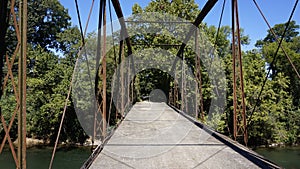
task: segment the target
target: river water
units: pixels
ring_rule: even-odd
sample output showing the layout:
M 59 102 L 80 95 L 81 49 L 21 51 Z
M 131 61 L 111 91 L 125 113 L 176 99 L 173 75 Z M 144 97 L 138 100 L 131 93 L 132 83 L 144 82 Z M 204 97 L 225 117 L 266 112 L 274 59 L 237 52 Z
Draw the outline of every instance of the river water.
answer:
M 283 148 L 264 148 L 256 149 L 255 151 L 260 154 L 264 156 L 268 159 L 283 167 L 287 169 L 300 169 L 300 147 L 285 147 Z M 55 159 L 53 166 L 53 169 L 79 169 L 85 161 L 89 156 L 91 152 L 89 147 L 81 147 L 77 148 L 67 148 L 59 149 L 56 154 Z M 31 148 L 27 150 L 27 169 L 48 169 L 52 151 L 52 147 L 45 147 L 41 148 Z M 9 149 L 5 149 L 5 150 L 0 156 L 0 169 L 15 169 L 14 161 L 10 152 Z
M 53 169 L 79 169 L 91 153 L 90 148 L 88 147 L 80 147 L 78 148 L 62 148 L 57 151 L 53 165 Z M 30 169 L 48 169 L 52 153 L 53 148 L 49 147 L 44 147 L 42 148 L 33 148 L 27 149 L 27 168 Z M 5 149 L 3 153 L 0 156 L 0 169 L 16 169 L 15 164 L 10 151 L 8 150 L 10 149 Z
M 254 150 L 258 153 L 262 155 L 268 159 L 274 162 L 280 166 L 287 169 L 300 169 L 300 146 L 296 147 L 291 147 L 273 148 L 261 148 Z

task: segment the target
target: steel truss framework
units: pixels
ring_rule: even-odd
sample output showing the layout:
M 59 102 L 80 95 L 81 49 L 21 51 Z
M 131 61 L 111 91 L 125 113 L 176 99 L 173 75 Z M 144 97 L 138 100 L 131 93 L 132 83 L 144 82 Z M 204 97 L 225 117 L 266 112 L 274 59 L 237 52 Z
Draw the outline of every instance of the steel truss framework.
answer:
M 0 109 L 1 123 L 5 133 L 5 137 L 1 143 L 0 152 L 2 152 L 6 142 L 8 142 L 14 160 L 17 168 L 26 169 L 26 63 L 27 21 L 27 0 L 21 0 L 18 9 L 18 16 L 16 13 L 16 7 L 15 0 L 1 0 L 0 5 L 0 21 L 2 26 L 0 28 L 0 58 L 0 75 L 4 74 L 4 78 L 0 77 L 1 84 L 0 97 L 4 98 L 9 84 L 11 86 L 16 102 L 14 110 L 11 114 L 10 119 L 5 119 Z M 237 0 L 232 0 L 232 36 L 232 58 L 233 63 L 232 67 L 233 71 L 233 133 L 234 139 L 243 138 L 244 144 L 247 145 L 248 137 L 247 128 L 245 98 L 244 90 L 240 33 L 238 7 Z M 97 109 L 95 115 L 93 140 L 98 133 L 95 133 L 97 125 L 101 123 L 101 127 L 102 144 L 97 147 L 88 161 L 84 164 L 83 168 L 87 168 L 103 147 L 103 145 L 110 137 L 112 133 L 107 133 L 107 128 L 109 124 L 107 124 L 107 109 L 108 105 L 107 101 L 106 72 L 106 8 L 106 0 L 100 0 L 99 22 L 98 31 L 97 61 L 96 66 L 100 67 L 95 85 L 95 92 L 100 100 L 96 103 Z M 208 0 L 203 8 L 193 23 L 182 44 L 155 44 L 152 46 L 167 46 L 179 48 L 176 59 L 173 64 L 172 71 L 179 58 L 185 60 L 183 53 L 187 43 L 193 36 L 197 37 L 198 33 L 196 29 L 214 6 L 218 0 Z M 119 48 L 119 63 L 125 60 L 125 43 L 127 47 L 127 56 L 132 55 L 132 45 L 141 45 L 139 44 L 131 44 L 126 27 L 126 22 L 133 22 L 131 21 L 125 21 L 121 6 L 118 0 L 110 0 L 113 6 L 120 23 L 121 29 L 120 35 L 124 35 L 125 39 L 120 41 Z M 194 103 L 197 105 L 195 110 L 196 114 L 195 118 L 204 120 L 204 116 L 202 92 L 202 83 L 200 58 L 198 48 L 199 39 L 195 37 L 195 65 L 196 69 L 194 73 L 196 78 L 195 92 L 200 94 L 200 103 Z M 184 98 L 184 87 L 179 92 L 179 84 L 173 83 L 169 92 L 169 103 L 183 111 L 187 111 Z M 17 43 L 13 52 L 6 52 L 5 38 L 9 21 L 13 21 L 13 29 L 15 32 Z M 125 110 L 124 103 L 133 103 L 135 99 L 133 91 L 134 85 L 133 81 L 126 91 L 122 89 L 121 93 L 128 96 L 126 101 L 123 96 L 119 101 L 122 106 L 121 112 L 116 112 L 116 118 L 123 119 Z M 16 153 L 10 134 L 11 127 L 18 116 L 18 152 Z M 126 78 L 124 74 L 125 68 L 120 68 L 120 80 L 122 84 L 129 81 L 129 76 Z M 18 83 L 16 80 L 13 70 L 13 65 L 18 58 Z M 84 36 L 87 29 L 87 25 L 84 34 L 82 31 L 79 12 L 78 9 L 77 0 L 75 0 L 81 29 L 83 44 L 84 46 Z M 289 61 L 297 75 L 300 78 L 299 74 L 280 43 L 279 44 Z M 255 5 L 256 5 L 270 29 L 270 26 L 258 6 L 254 0 Z M 100 113 L 103 118 L 102 122 L 97 122 L 96 118 Z M 53 159 L 55 154 L 55 146 L 49 168 L 52 168 Z M 66 102 L 68 101 L 72 86 L 70 83 L 70 87 Z M 131 57 L 129 65 L 134 65 L 134 61 Z M 60 130 L 59 129 L 56 145 L 59 139 Z M 99 80 L 102 80 L 102 84 L 99 88 Z M 93 0 L 90 12 L 90 14 L 94 4 Z M 103 42 L 101 42 L 101 36 L 103 36 Z M 135 74 L 134 69 L 130 73 Z M 181 104 L 177 103 L 181 98 Z M 65 109 L 61 123 L 62 125 Z M 276 37 L 274 32 L 271 30 L 274 36 Z M 6 74 L 3 72 L 7 69 Z M 182 86 L 187 85 L 183 83 Z
M 26 0 L 23 1 L 24 7 L 20 6 L 21 12 L 19 17 L 20 19 L 20 30 L 17 21 L 14 9 L 14 0 L 12 0 L 11 13 L 13 19 L 18 41 L 15 51 L 11 58 L 10 62 L 7 55 L 6 58 L 8 72 L 4 80 L 2 91 L 4 91 L 9 78 L 12 80 L 17 104 L 16 109 L 12 116 L 9 126 L 7 127 L 5 120 L 2 115 L 1 118 L 6 134 L 1 147 L 2 149 L 6 140 L 8 140 L 17 168 L 26 168 L 26 146 L 23 145 L 26 143 L 26 107 L 25 103 L 26 97 L 26 24 L 27 4 Z M 102 48 L 102 51 L 98 50 L 97 53 L 97 64 L 98 66 L 101 58 L 101 67 L 99 71 L 102 82 L 102 88 L 95 91 L 102 98 L 100 103 L 97 104 L 99 108 L 95 113 L 95 118 L 100 111 L 103 117 L 102 126 L 102 138 L 105 139 L 107 135 L 106 130 L 107 107 L 106 96 L 106 58 L 105 53 L 106 45 L 106 0 L 101 0 L 100 3 L 99 24 L 98 31 L 103 32 L 104 42 L 98 42 L 98 49 Z M 129 57 L 132 53 L 132 46 L 126 28 L 126 22 L 123 18 L 123 13 L 120 4 L 118 0 L 112 0 L 112 3 L 118 17 L 121 27 L 121 33 L 126 37 L 125 42 L 127 46 L 127 54 Z M 21 125 L 19 125 L 19 140 L 21 140 L 19 144 L 18 156 L 17 158 L 9 135 L 9 131 L 11 127 L 17 112 L 19 112 L 18 118 Z M 162 44 L 158 44 L 155 46 L 178 46 L 180 47 L 177 54 L 178 58 L 185 59 L 183 54 L 186 44 L 193 35 L 197 34 L 196 29 L 191 27 L 184 41 L 181 45 Z M 217 2 L 217 0 L 209 0 L 206 4 L 193 23 L 194 26 L 198 27 L 205 17 Z M 180 106 L 183 111 L 186 111 L 185 101 L 183 99 L 181 105 L 177 104 L 179 97 L 178 92 L 178 84 L 174 84 L 173 88 L 170 92 L 170 103 L 176 106 Z M 19 66 L 19 90 L 17 90 L 14 80 L 11 66 L 14 62 L 14 60 L 19 52 L 20 49 Z M 196 51 L 195 64 L 196 62 L 196 73 L 197 83 L 196 92 L 202 94 L 201 85 L 201 79 L 199 51 Z M 124 57 L 124 44 L 122 40 L 120 43 L 120 62 Z M 200 98 L 201 117 L 202 121 L 204 119 L 203 104 L 203 100 Z M 127 95 L 131 95 L 132 98 L 126 101 L 133 101 L 133 86 L 128 90 Z M 198 41 L 196 37 L 195 42 L 195 48 L 197 49 Z M 181 93 L 181 95 L 184 95 L 185 91 L 183 86 Z M 99 88 L 96 80 L 95 87 Z M 123 112 L 120 112 L 122 118 L 124 116 Z M 130 64 L 135 64 L 132 59 Z M 198 118 L 198 112 L 194 118 Z M 124 78 L 121 71 L 121 78 Z M 176 65 L 177 59 L 173 65 Z M 196 107 L 196 113 L 199 110 Z M 96 122 L 94 122 L 94 126 L 96 127 Z M 2 4 L 2 8 L 6 5 Z M 98 40 L 102 38 L 98 36 Z M 123 107 L 121 111 L 125 111 Z M 125 93 L 125 90 L 120 92 Z M 6 15 L 1 14 L 2 17 Z M 121 99 L 123 103 L 125 100 Z M 94 133 L 95 138 L 96 133 Z M 101 36 L 100 32 L 99 36 Z
M 5 133 L 4 139 L 2 140 L 0 149 L 0 153 L 2 153 L 5 143 L 8 142 L 16 167 L 17 168 L 26 169 L 26 66 L 27 30 L 27 0 L 21 0 L 18 7 L 18 16 L 15 11 L 16 5 L 15 0 L 7 1 L 9 0 L 5 0 L 0 3 L 1 26 L 0 30 L 1 46 L 1 60 L 0 64 L 1 68 L 1 77 L 0 81 L 2 82 L 1 91 L 1 97 L 3 100 L 8 92 L 10 86 L 14 94 L 15 100 L 16 102 L 14 110 L 11 114 L 10 119 L 6 119 L 0 109 L 1 122 Z M 17 43 L 12 52 L 6 51 L 5 36 L 8 26 L 8 24 L 11 20 L 13 23 L 13 27 L 17 41 Z M 10 131 L 14 122 L 17 118 L 18 124 L 18 150 L 16 155 L 15 149 L 10 136 Z M 18 58 L 18 64 L 17 81 L 14 74 L 17 73 L 13 71 L 13 66 Z M 4 69 L 8 71 L 5 75 L 3 72 Z M 8 4 L 9 6 L 10 4 L 9 11 L 7 11 Z M 4 74 L 4 79 L 2 79 L 2 74 Z
M 244 87 L 243 73 L 242 64 L 241 45 L 240 32 L 239 20 L 237 0 L 232 0 L 232 43 L 233 75 L 233 109 L 234 107 L 233 114 L 233 132 L 234 138 L 236 141 L 238 136 L 239 136 L 243 138 L 245 145 L 247 145 L 248 139 L 247 129 L 246 114 L 245 98 Z

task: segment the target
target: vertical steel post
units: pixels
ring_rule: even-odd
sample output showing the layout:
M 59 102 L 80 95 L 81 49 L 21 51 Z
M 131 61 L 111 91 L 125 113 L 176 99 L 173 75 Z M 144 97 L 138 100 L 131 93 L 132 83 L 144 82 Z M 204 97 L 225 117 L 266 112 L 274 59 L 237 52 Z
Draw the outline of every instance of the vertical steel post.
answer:
M 123 119 L 124 116 L 124 110 L 125 112 L 124 103 L 125 103 L 124 100 L 125 93 L 124 88 L 124 63 L 122 66 L 123 61 L 125 60 L 124 49 L 124 42 L 123 40 L 121 41 L 122 45 L 120 45 L 121 59 L 121 63 L 120 61 L 121 66 L 120 70 L 121 78 L 121 83 L 120 81 L 121 85 L 121 115 Z M 123 36 L 123 32 L 121 30 L 121 36 Z
M 198 41 L 198 28 L 195 32 L 195 75 L 196 79 L 195 84 L 195 118 L 197 121 L 199 117 L 199 113 L 198 109 L 199 111 L 198 102 L 198 92 L 199 88 L 198 75 L 199 69 L 198 60 L 199 56 Z
M 103 110 L 102 109 L 103 126 L 102 137 L 105 138 L 106 136 L 106 103 L 107 105 L 106 96 L 106 0 L 104 0 L 105 2 L 104 1 L 103 20 L 103 46 L 102 55 L 103 57 L 102 62 L 103 74 L 102 78 L 103 88 L 102 93 L 103 91 L 103 108 L 102 106 Z
M 171 83 L 169 79 L 169 90 L 168 104 L 171 105 L 172 103 L 172 99 L 173 95 L 172 92 L 173 94 L 173 89 L 171 88 L 171 84 L 170 83 Z
M 20 108 L 18 114 L 18 160 L 20 169 L 26 169 L 26 63 L 27 41 L 27 0 L 21 0 L 19 8 L 20 12 L 20 16 L 21 46 L 19 61 L 18 65 L 19 67 L 19 90 Z
M 134 102 L 134 96 L 133 91 L 134 79 L 136 78 L 131 79 L 133 80 L 130 79 L 132 72 L 131 66 L 133 66 L 131 59 L 128 59 L 129 64 L 128 67 L 129 65 L 128 77 L 129 91 L 129 103 L 130 101 L 132 105 Z M 129 56 L 127 57 L 131 57 L 133 56 Z
M 178 108 L 177 104 L 178 98 L 178 90 L 177 86 L 178 88 L 177 79 L 177 73 L 175 68 L 174 77 L 174 93 L 173 98 L 174 96 L 173 103 L 174 101 L 174 106 Z
M 202 85 L 201 68 L 200 56 L 199 47 L 199 41 L 198 37 L 199 35 L 198 28 L 195 32 L 195 46 L 196 56 L 195 60 L 196 68 L 196 101 L 196 111 L 197 109 L 196 115 L 196 119 L 197 119 L 199 115 L 198 110 L 198 89 L 199 91 L 199 96 L 200 106 L 201 120 L 204 121 L 204 115 L 203 100 Z
M 235 15 L 234 17 L 235 9 L 235 0 L 232 0 L 232 58 L 233 64 L 232 62 L 233 68 L 233 132 L 234 138 L 236 141 L 237 133 L 237 114 L 236 110 L 237 106 L 236 89 L 236 72 L 235 67 L 236 69 L 236 62 L 235 64 L 236 59 L 235 46 L 236 48 L 235 41 Z
M 241 47 L 240 30 L 239 21 L 238 6 L 238 2 L 239 1 L 235 0 L 235 10 L 236 18 L 237 32 L 238 46 L 238 51 L 239 69 L 240 87 L 241 91 L 242 111 L 242 120 L 243 136 L 245 145 L 247 145 L 248 138 L 247 131 L 246 114 L 245 96 L 244 91 L 243 71 L 242 68 L 242 58 Z
M 182 57 L 183 59 L 181 67 L 181 111 L 184 111 L 185 104 L 184 95 L 185 97 L 184 88 L 184 79 L 185 81 L 184 76 L 185 71 L 184 68 L 185 70 L 184 65 L 185 58 L 184 56 L 184 52 L 182 52 Z
M 177 91 L 177 73 L 175 68 L 174 73 L 174 82 L 173 87 L 174 85 L 173 90 L 173 106 L 177 107 L 177 96 L 178 98 Z
M 244 89 L 243 76 L 242 61 L 241 46 L 240 31 L 239 20 L 238 9 L 237 0 L 232 0 L 232 46 L 233 68 L 233 105 L 234 109 L 233 116 L 233 131 L 234 139 L 236 140 L 238 136 L 242 136 L 244 140 L 245 145 L 247 145 L 248 137 L 247 131 L 246 116 L 246 111 L 245 98 Z M 238 84 L 236 83 L 239 83 L 239 88 L 237 88 Z M 241 101 L 238 100 L 239 97 Z M 235 31 L 235 27 L 236 25 L 236 29 Z
M 127 89 L 126 93 L 127 91 L 127 100 L 126 105 L 128 105 L 129 104 L 131 100 L 130 95 L 130 90 L 131 86 L 130 81 L 130 75 L 131 71 L 130 66 L 130 59 L 127 59 L 127 64 L 128 64 L 126 68 L 127 68 L 127 69 L 126 75 L 127 73 L 126 81 L 127 85 L 128 83 Z M 127 57 L 129 57 L 128 55 Z

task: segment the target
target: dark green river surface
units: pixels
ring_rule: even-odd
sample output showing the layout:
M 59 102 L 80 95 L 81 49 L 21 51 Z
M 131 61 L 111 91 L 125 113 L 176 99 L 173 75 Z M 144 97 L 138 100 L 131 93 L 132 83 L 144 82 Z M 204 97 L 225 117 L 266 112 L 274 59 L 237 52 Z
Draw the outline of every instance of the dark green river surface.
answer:
M 282 148 L 261 148 L 254 150 L 258 153 L 262 155 L 268 159 L 283 167 L 287 169 L 300 169 L 300 147 L 286 147 Z M 89 156 L 91 152 L 89 147 L 79 147 L 75 148 L 63 148 L 58 150 L 56 154 L 55 159 L 53 166 L 53 169 L 79 169 L 85 161 Z M 52 151 L 53 148 L 49 147 L 43 148 L 31 148 L 27 150 L 27 169 L 48 169 Z M 14 161 L 10 152 L 8 148 L 0 155 L 0 169 L 15 169 Z
M 262 155 L 268 159 L 274 162 L 280 166 L 287 169 L 300 169 L 300 146 L 296 147 L 291 147 L 273 148 L 261 148 L 254 150 L 258 153 Z
M 53 169 L 79 169 L 91 153 L 91 151 L 89 147 L 81 147 L 73 148 L 75 147 L 71 148 L 62 148 L 57 150 L 53 165 Z M 49 147 L 44 147 L 42 148 L 33 148 L 27 149 L 27 168 L 30 169 L 48 169 L 52 153 L 53 148 Z M 7 147 L 1 155 L 0 156 L 0 169 L 16 169 L 15 164 L 10 151 Z

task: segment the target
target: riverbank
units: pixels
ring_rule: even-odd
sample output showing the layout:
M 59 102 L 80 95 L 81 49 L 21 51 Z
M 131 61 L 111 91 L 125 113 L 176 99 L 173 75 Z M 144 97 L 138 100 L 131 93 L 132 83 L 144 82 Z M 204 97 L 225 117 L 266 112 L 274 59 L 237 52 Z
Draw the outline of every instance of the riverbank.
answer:
M 85 147 L 98 146 L 96 145 L 101 144 L 101 141 L 99 140 L 94 141 L 94 143 L 93 145 L 91 139 L 87 139 L 85 143 L 82 144 L 78 143 L 63 142 L 58 144 L 58 148 L 71 147 Z M 26 138 L 26 146 L 27 148 L 42 147 L 53 147 L 53 144 L 50 143 L 50 141 L 46 141 L 39 139 L 30 138 Z M 13 143 L 13 144 L 16 148 L 18 145 L 18 140 L 15 140 Z
M 249 148 L 254 149 L 252 150 L 263 148 L 280 148 L 284 147 L 282 148 L 287 147 L 299 147 L 300 145 L 300 144 L 293 144 L 277 143 L 270 143 L 272 144 L 265 145 L 251 146 L 250 144 Z
M 26 147 L 28 148 L 37 147 L 41 147 L 45 146 L 46 147 L 50 147 L 54 145 L 49 142 L 51 141 L 47 141 L 39 139 L 30 138 L 26 138 Z M 265 145 L 254 146 L 250 146 L 248 147 L 255 151 L 256 149 L 267 148 L 273 148 L 296 147 L 300 147 L 300 145 L 298 144 L 293 144 L 293 145 L 281 143 L 271 143 L 273 144 Z M 92 146 L 92 142 L 91 139 L 87 139 L 84 144 L 77 143 L 63 142 L 59 143 L 58 147 L 82 147 L 80 146 L 88 147 Z M 96 146 L 102 143 L 101 142 L 100 140 L 95 140 L 93 146 Z M 18 140 L 15 140 L 13 143 L 16 148 L 18 145 Z

